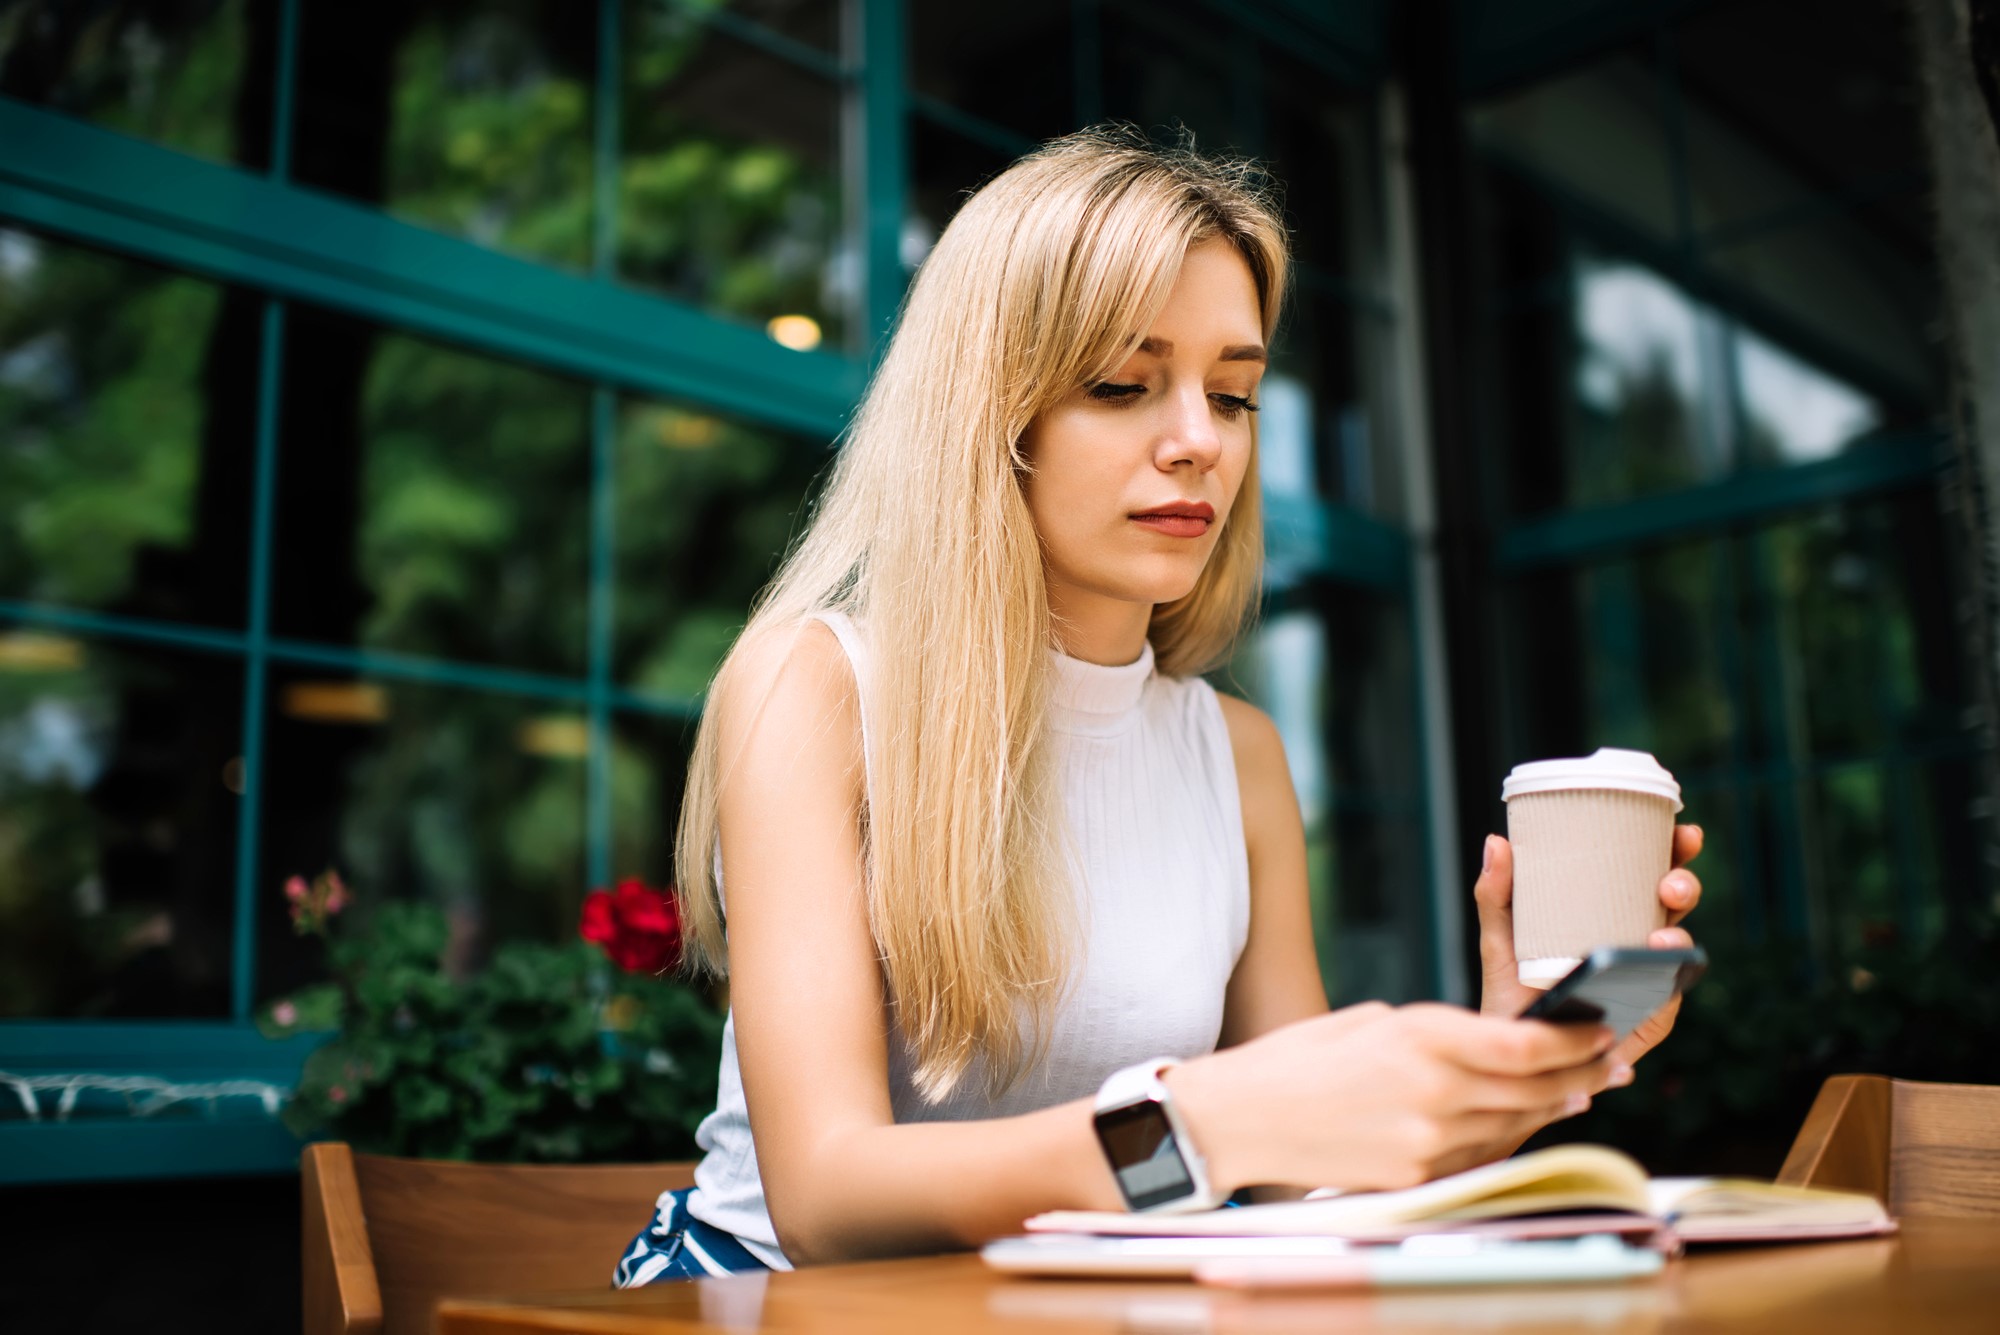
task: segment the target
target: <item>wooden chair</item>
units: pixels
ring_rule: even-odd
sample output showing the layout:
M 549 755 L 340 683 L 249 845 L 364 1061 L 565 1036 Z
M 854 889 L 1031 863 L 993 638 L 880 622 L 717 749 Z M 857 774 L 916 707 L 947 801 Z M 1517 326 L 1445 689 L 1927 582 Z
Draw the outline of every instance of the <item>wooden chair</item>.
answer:
M 1780 1183 L 1864 1191 L 1881 1199 L 1893 1215 L 2000 1216 L 2000 1087 L 1927 1083 L 1862 1075 L 1832 1077 L 1824 1083 L 1777 1177 Z
M 646 1222 L 661 1191 L 691 1186 L 693 1164 L 595 1165 L 499 1165 L 408 1159 L 356 1153 L 345 1143 L 309 1144 L 302 1157 L 304 1335 L 428 1335 L 441 1297 L 607 1288 L 621 1249 Z

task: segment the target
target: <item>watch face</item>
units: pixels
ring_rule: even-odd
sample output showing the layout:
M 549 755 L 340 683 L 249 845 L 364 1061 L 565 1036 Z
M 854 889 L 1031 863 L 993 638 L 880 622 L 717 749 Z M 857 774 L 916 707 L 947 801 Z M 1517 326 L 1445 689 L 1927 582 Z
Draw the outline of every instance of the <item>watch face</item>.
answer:
M 1146 1102 L 1097 1114 L 1095 1127 L 1130 1209 L 1140 1212 L 1190 1195 L 1196 1189 L 1160 1103 Z

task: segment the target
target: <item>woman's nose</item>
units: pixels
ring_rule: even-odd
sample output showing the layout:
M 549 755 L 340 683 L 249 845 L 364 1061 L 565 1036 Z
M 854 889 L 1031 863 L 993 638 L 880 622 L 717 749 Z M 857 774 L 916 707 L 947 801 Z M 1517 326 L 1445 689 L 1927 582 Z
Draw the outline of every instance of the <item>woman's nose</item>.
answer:
M 1170 413 L 1155 447 L 1156 465 L 1164 470 L 1190 464 L 1198 471 L 1205 472 L 1214 467 L 1221 455 L 1221 443 L 1211 407 L 1205 388 L 1197 386 L 1184 393 L 1173 394 L 1169 399 Z

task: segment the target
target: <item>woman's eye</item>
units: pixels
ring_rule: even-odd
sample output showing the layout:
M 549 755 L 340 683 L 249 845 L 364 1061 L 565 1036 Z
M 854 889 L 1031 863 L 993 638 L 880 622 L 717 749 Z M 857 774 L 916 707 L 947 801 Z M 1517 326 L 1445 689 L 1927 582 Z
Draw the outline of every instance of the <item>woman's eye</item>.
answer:
M 1234 419 L 1246 411 L 1253 413 L 1259 410 L 1259 405 L 1246 396 L 1238 396 L 1218 393 L 1210 396 L 1217 405 L 1218 409 L 1226 419 Z
M 1140 384 L 1124 384 L 1109 382 L 1099 382 L 1088 391 L 1090 397 L 1103 402 L 1118 403 L 1128 402 L 1144 392 L 1144 386 Z

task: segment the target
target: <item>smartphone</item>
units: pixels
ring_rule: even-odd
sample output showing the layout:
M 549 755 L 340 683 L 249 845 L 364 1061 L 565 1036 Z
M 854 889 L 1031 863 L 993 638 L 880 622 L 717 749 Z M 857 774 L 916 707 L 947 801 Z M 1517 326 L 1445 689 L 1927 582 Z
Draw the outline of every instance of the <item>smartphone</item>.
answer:
M 1619 948 L 1605 947 L 1595 950 L 1520 1013 L 1520 1018 L 1560 1023 L 1601 1023 L 1611 1027 L 1619 1040 L 1699 979 L 1706 967 L 1706 954 L 1698 947 L 1680 949 Z

